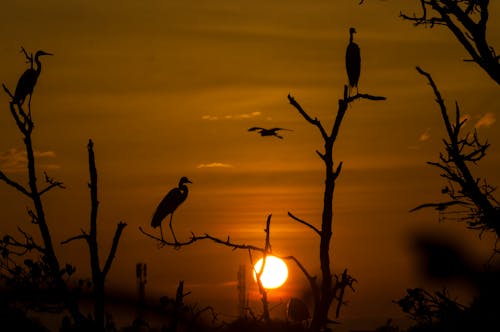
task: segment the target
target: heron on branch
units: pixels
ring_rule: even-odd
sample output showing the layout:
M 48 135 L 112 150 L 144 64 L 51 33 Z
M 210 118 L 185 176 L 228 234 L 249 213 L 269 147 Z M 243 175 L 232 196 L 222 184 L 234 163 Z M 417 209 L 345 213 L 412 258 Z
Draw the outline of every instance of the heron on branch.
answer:
M 348 77 L 349 83 L 349 96 L 354 86 L 356 89 L 356 93 L 358 90 L 358 85 L 360 74 L 361 64 L 360 49 L 358 45 L 353 40 L 354 35 L 356 32 L 355 28 L 351 27 L 349 30 L 350 36 L 349 43 L 347 47 L 345 59 L 346 69 Z
M 36 65 L 36 69 L 33 68 L 33 59 L 27 55 L 23 48 L 23 51 L 31 64 L 31 67 L 24 72 L 19 79 L 16 87 L 12 103 L 22 106 L 22 105 L 29 94 L 28 108 L 30 111 L 30 106 L 31 96 L 33 92 L 35 86 L 42 69 L 42 65 L 40 61 L 39 57 L 47 55 L 53 55 L 53 54 L 40 50 L 36 52 L 34 59 Z
M 160 226 L 161 236 L 162 241 L 164 241 L 162 227 L 162 223 L 165 218 L 170 214 L 170 219 L 169 226 L 176 244 L 177 242 L 172 226 L 172 221 L 173 215 L 176 209 L 186 200 L 188 193 L 188 188 L 185 183 L 192 183 L 187 177 L 183 176 L 179 182 L 178 187 L 172 189 L 168 193 L 162 200 L 159 204 L 155 211 L 151 221 L 151 226 L 154 228 Z

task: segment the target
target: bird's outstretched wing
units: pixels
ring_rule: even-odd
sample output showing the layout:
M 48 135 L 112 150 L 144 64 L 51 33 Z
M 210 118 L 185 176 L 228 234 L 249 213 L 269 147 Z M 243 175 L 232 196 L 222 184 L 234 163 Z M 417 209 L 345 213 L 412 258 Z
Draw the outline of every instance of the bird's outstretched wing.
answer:
M 470 205 L 469 203 L 460 201 L 451 201 L 447 202 L 433 203 L 428 203 L 422 204 L 410 210 L 409 212 L 413 212 L 419 210 L 423 208 L 427 208 L 432 207 L 439 211 L 443 211 L 447 208 L 454 205 Z
M 177 203 L 180 199 L 182 195 L 180 190 L 177 188 L 173 188 L 175 189 L 170 190 L 168 194 L 161 201 L 155 211 L 152 218 L 151 225 L 154 228 L 158 227 L 166 216 L 174 211 L 178 204 Z
M 272 128 L 268 130 L 271 131 L 276 131 L 280 130 L 293 131 L 293 130 L 285 128 Z
M 247 130 L 249 131 L 262 130 L 265 128 L 257 127 L 252 127 Z

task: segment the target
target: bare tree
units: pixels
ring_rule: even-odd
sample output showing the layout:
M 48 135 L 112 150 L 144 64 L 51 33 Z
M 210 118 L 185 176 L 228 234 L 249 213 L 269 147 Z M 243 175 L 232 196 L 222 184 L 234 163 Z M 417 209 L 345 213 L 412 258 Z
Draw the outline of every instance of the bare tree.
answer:
M 320 237 L 319 256 L 321 267 L 321 279 L 319 284 L 316 280 L 311 281 L 311 285 L 315 304 L 311 326 L 311 331 L 320 331 L 330 322 L 328 313 L 333 301 L 337 299 L 336 319 L 339 315 L 346 286 L 352 287 L 352 283 L 355 281 L 347 272 L 346 268 L 341 276 L 333 275 L 332 271 L 330 255 L 330 248 L 332 236 L 333 220 L 333 200 L 336 181 L 340 174 L 343 163 L 339 162 L 334 168 L 333 152 L 333 148 L 338 136 L 342 122 L 350 104 L 356 100 L 363 99 L 378 101 L 387 99 L 384 97 L 358 93 L 353 96 L 348 96 L 348 87 L 344 86 L 343 98 L 338 100 L 338 108 L 336 118 L 329 134 L 319 119 L 310 116 L 292 96 L 288 96 L 289 101 L 306 121 L 315 127 L 319 131 L 324 142 L 324 152 L 316 151 L 316 152 L 323 162 L 325 170 L 325 182 L 321 228 L 318 229 L 316 226 L 295 216 L 289 212 L 289 215 L 295 220 L 311 229 Z
M 74 268 L 68 265 L 62 269 L 55 251 L 48 223 L 46 217 L 42 197 L 54 188 L 64 188 L 63 183 L 55 180 L 45 173 L 45 183 L 42 187 L 38 182 L 32 136 L 34 126 L 31 111 L 25 112 L 21 102 L 16 102 L 14 96 L 3 83 L 3 89 L 11 99 L 9 106 L 10 112 L 23 139 L 27 161 L 27 167 L 28 187 L 12 179 L 2 171 L 0 171 L 0 179 L 29 199 L 33 203 L 33 208 L 28 208 L 28 214 L 31 219 L 31 224 L 37 226 L 42 242 L 27 232 L 18 227 L 22 237 L 21 241 L 10 234 L 3 237 L 1 245 L 3 260 L 10 261 L 10 255 L 24 256 L 27 252 L 33 252 L 41 256 L 40 264 L 24 264 L 32 272 L 35 266 L 42 268 L 45 278 L 45 286 L 52 290 L 51 297 L 61 300 L 69 309 L 75 321 L 81 321 L 83 318 L 78 310 L 76 302 L 68 295 L 64 274 L 72 274 Z M 32 64 L 32 57 L 22 48 L 28 63 Z
M 123 222 L 118 222 L 111 248 L 103 268 L 100 267 L 97 234 L 97 226 L 98 206 L 99 204 L 97 192 L 97 171 L 95 163 L 95 159 L 92 140 L 88 141 L 88 153 L 90 180 L 89 186 L 91 202 L 90 225 L 90 232 L 87 234 L 83 229 L 81 234 L 66 240 L 61 243 L 66 244 L 74 240 L 81 239 L 86 240 L 89 250 L 92 275 L 94 303 L 94 311 L 95 329 L 100 330 L 104 330 L 105 324 L 105 313 L 104 309 L 105 291 L 104 283 L 111 266 L 117 250 L 121 234 L 127 224 Z
M 400 16 L 404 19 L 412 22 L 416 25 L 432 26 L 446 26 L 473 59 L 466 60 L 476 62 L 494 81 L 500 84 L 500 56 L 496 55 L 495 51 L 487 39 L 487 26 L 489 15 L 489 0 L 420 0 L 421 14 L 408 15 L 401 12 Z
M 489 184 L 485 179 L 474 176 L 470 168 L 471 165 L 475 165 L 485 157 L 489 144 L 481 142 L 476 131 L 465 133 L 461 132 L 468 119 L 461 117 L 458 103 L 455 103 L 455 112 L 454 121 L 450 120 L 446 106 L 437 87 L 430 74 L 417 67 L 417 72 L 426 77 L 432 89 L 441 114 L 448 138 L 443 140 L 444 152 L 440 153 L 439 162 L 428 162 L 428 164 L 436 167 L 442 172 L 440 176 L 447 180 L 447 185 L 440 191 L 450 198 L 443 202 L 427 203 L 410 210 L 414 211 L 419 209 L 432 207 L 444 214 L 455 217 L 460 221 L 464 221 L 469 228 L 481 230 L 481 232 L 490 231 L 496 234 L 497 240 L 500 236 L 500 205 L 493 195 L 495 188 Z
M 437 246 L 432 239 L 425 239 L 419 246 L 420 253 L 428 262 L 426 267 L 431 277 L 464 278 L 477 287 L 477 293 L 470 304 L 464 305 L 451 298 L 447 290 L 431 292 L 418 288 L 408 289 L 406 296 L 396 302 L 416 323 L 416 330 L 449 331 L 467 331 L 474 330 L 489 331 L 498 330 L 500 320 L 496 314 L 500 308 L 498 297 L 500 293 L 499 280 L 500 270 L 488 264 L 484 270 L 473 267 L 466 261 L 453 245 L 439 242 Z M 440 153 L 439 162 L 428 162 L 428 164 L 438 168 L 447 183 L 440 192 L 448 198 L 444 201 L 421 204 L 410 211 L 414 211 L 425 208 L 435 208 L 439 213 L 441 218 L 465 222 L 468 228 L 485 232 L 494 232 L 497 239 L 492 257 L 500 251 L 496 247 L 500 233 L 500 205 L 493 195 L 495 189 L 485 179 L 474 176 L 470 166 L 475 165 L 485 157 L 489 144 L 480 140 L 476 131 L 466 133 L 462 132 L 467 120 L 461 117 L 459 106 L 455 102 L 454 120 L 450 120 L 447 107 L 435 83 L 430 74 L 417 67 L 417 71 L 426 78 L 434 93 L 448 138 L 443 139 L 444 151 Z

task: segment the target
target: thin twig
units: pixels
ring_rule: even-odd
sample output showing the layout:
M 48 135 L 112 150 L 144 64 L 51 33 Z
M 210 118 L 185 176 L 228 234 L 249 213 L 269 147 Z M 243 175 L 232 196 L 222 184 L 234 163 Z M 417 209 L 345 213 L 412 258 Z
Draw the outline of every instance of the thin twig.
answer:
M 313 225 L 297 217 L 290 212 L 288 212 L 288 216 L 289 216 L 293 219 L 302 224 L 310 228 L 320 236 L 321 236 L 321 231 L 318 229 Z

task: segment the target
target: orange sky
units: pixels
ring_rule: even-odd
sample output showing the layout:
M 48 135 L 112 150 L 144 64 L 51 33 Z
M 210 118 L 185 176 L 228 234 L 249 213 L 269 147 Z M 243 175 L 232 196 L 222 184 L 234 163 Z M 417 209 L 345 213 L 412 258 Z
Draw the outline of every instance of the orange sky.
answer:
M 469 130 L 476 124 L 480 135 L 487 138 L 493 147 L 479 170 L 493 183 L 500 183 L 498 173 L 500 137 L 498 129 L 498 86 L 473 64 L 461 61 L 468 56 L 446 30 L 417 28 L 397 18 L 400 10 L 407 9 L 407 1 L 368 1 L 361 7 L 354 1 L 131 1 L 25 1 L 3 1 L 0 7 L 0 81 L 13 89 L 25 66 L 20 49 L 51 51 L 56 56 L 43 58 L 43 70 L 33 97 L 34 137 L 40 168 L 67 185 L 67 189 L 52 191 L 46 198 L 47 213 L 56 241 L 64 240 L 88 225 L 89 204 L 86 144 L 90 137 L 94 140 L 99 179 L 101 251 L 105 255 L 118 220 L 128 222 L 108 283 L 109 287 L 135 289 L 135 262 L 147 262 L 149 270 L 147 291 L 151 294 L 173 294 L 178 280 L 182 278 L 193 297 L 233 315 L 237 297 L 234 283 L 239 264 L 248 263 L 248 254 L 206 243 L 176 251 L 168 247 L 158 251 L 156 244 L 138 232 L 139 225 L 148 229 L 150 218 L 159 201 L 183 174 L 193 181 L 188 199 L 176 213 L 174 223 L 178 238 L 187 238 L 190 232 L 207 233 L 261 246 L 266 216 L 272 212 L 272 247 L 277 254 L 298 256 L 312 272 L 318 269 L 316 235 L 287 217 L 288 211 L 319 226 L 322 200 L 322 164 L 314 151 L 322 146 L 320 135 L 288 103 L 286 96 L 290 92 L 311 115 L 330 128 L 345 81 L 344 58 L 349 26 L 355 26 L 362 56 L 360 92 L 386 96 L 386 102 L 359 101 L 350 107 L 337 142 L 334 159 L 345 163 L 336 191 L 332 259 L 336 271 L 348 267 L 360 282 L 344 315 L 346 321 L 358 320 L 357 327 L 375 327 L 362 322 L 382 324 L 390 316 L 402 315 L 391 301 L 403 295 L 406 288 L 421 283 L 408 243 L 409 234 L 420 229 L 441 230 L 476 246 L 489 247 L 461 225 L 439 224 L 433 211 L 408 214 L 409 208 L 437 198 L 443 181 L 425 161 L 438 159 L 443 130 L 431 90 L 414 68 L 417 64 L 432 74 L 449 106 L 458 99 L 463 113 L 470 116 Z M 23 145 L 7 110 L 8 98 L 1 93 L 0 168 L 10 176 L 23 182 Z M 4 184 L 0 186 L 2 221 L 0 233 L 13 232 L 19 223 L 29 230 L 23 197 Z M 56 250 L 85 273 L 86 248 L 81 241 Z M 263 138 L 246 130 L 252 126 L 292 128 L 283 139 Z M 491 2 L 489 38 L 496 47 L 500 42 L 499 4 Z M 278 293 L 284 297 L 299 294 L 304 280 L 297 269 L 291 268 L 291 281 Z

